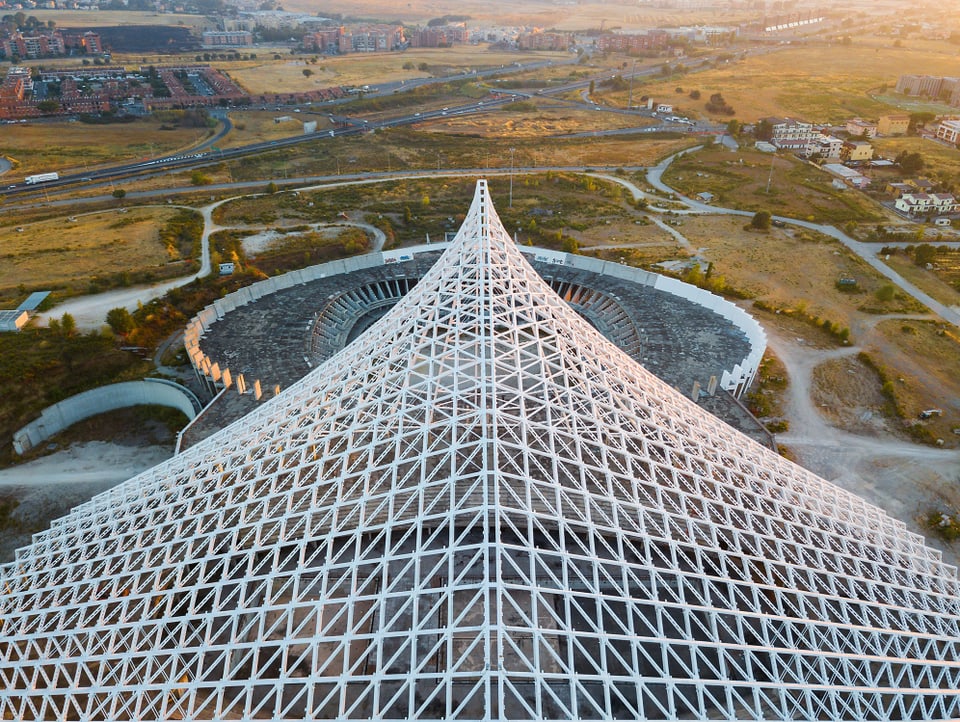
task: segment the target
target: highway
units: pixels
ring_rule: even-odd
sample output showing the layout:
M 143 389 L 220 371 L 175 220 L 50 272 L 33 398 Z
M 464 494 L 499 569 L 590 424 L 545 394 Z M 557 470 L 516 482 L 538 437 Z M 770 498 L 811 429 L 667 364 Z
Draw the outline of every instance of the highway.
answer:
M 312 134 L 300 134 L 286 138 L 250 144 L 233 148 L 216 148 L 216 144 L 230 132 L 231 125 L 227 109 L 213 109 L 210 114 L 222 122 L 217 133 L 187 152 L 113 166 L 108 168 L 63 174 L 57 180 L 34 184 L 18 183 L 0 189 L 0 196 L 12 200 L 82 184 L 96 184 L 175 171 L 194 169 L 212 163 L 295 146 L 303 143 L 320 141 L 361 134 L 379 129 L 413 125 L 436 119 L 489 112 L 518 100 L 557 96 L 602 82 L 618 74 L 627 79 L 659 74 L 659 66 L 617 73 L 608 68 L 576 81 L 532 92 L 489 86 L 493 96 L 439 109 L 425 110 L 377 120 L 360 119 L 332 112 L 336 107 L 355 99 L 351 97 L 295 108 L 311 115 L 324 115 L 338 126 Z M 530 71 L 559 64 L 553 61 L 540 61 L 532 63 L 512 65 L 437 78 L 426 78 L 375 85 L 363 93 L 367 97 L 387 96 L 429 84 L 462 80 L 488 78 Z M 607 131 L 588 131 L 566 137 L 588 136 L 654 132 L 658 130 L 701 133 L 718 132 L 723 126 L 707 122 L 685 123 L 657 117 L 658 124 Z M 587 102 L 556 98 L 557 102 L 601 111 L 650 119 L 657 115 L 649 111 L 610 107 Z M 705 58 L 692 68 L 708 67 L 712 58 Z M 574 57 L 561 64 L 576 64 L 578 59 Z

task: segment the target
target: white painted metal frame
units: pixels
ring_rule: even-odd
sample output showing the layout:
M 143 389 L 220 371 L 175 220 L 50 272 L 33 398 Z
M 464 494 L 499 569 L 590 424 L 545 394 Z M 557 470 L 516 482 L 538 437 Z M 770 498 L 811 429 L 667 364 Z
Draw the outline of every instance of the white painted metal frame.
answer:
M 450 248 L 418 285 L 366 334 L 273 401 L 213 437 L 75 509 L 0 570 L 0 719 L 30 720 L 270 719 L 557 719 L 943 720 L 960 717 L 957 573 L 899 521 L 743 437 L 646 372 L 576 315 L 533 271 L 503 229 L 481 180 L 468 216 Z

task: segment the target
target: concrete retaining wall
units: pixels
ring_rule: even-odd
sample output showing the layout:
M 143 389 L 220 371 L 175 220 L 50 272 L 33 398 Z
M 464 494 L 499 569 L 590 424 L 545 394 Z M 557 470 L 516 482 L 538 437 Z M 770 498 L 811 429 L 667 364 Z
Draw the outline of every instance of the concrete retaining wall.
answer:
M 112 384 L 75 395 L 43 410 L 40 417 L 15 432 L 13 439 L 14 450 L 18 454 L 22 454 L 59 432 L 82 420 L 104 412 L 136 405 L 158 405 L 172 407 L 182 411 L 189 419 L 193 419 L 201 408 L 199 401 L 191 391 L 178 384 L 161 379 L 146 379 L 141 381 Z

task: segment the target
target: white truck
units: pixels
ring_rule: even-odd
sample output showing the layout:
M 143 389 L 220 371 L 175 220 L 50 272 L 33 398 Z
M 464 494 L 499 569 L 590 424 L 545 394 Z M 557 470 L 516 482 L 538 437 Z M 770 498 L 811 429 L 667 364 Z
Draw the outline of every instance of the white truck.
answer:
M 60 175 L 56 172 L 47 172 L 49 173 L 44 173 L 27 176 L 24 180 L 25 184 L 34 184 L 51 181 L 58 180 Z

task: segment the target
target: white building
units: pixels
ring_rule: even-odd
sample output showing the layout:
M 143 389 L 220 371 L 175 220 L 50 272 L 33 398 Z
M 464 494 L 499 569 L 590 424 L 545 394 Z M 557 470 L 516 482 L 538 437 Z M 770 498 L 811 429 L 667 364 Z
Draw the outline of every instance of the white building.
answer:
M 937 137 L 949 143 L 956 144 L 960 143 L 960 119 L 949 119 L 941 121 L 936 132 Z
M 403 299 L 357 339 L 281 394 L 215 435 L 76 508 L 1 567 L 0 718 L 21 720 L 676 720 L 943 720 L 960 718 L 960 588 L 955 569 L 900 521 L 740 434 L 652 375 L 577 314 L 526 261 L 497 216 L 483 180 L 451 246 Z
M 821 133 L 813 124 L 789 119 L 768 118 L 767 121 L 771 127 L 772 133 L 770 142 L 780 149 L 801 150 L 805 148 L 810 141 L 815 140 Z
M 820 134 L 808 142 L 802 153 L 804 157 L 809 158 L 816 156 L 824 160 L 839 160 L 844 141 L 829 135 Z
M 936 193 L 905 193 L 895 200 L 895 208 L 904 213 L 914 216 L 941 215 L 953 213 L 958 210 L 958 205 L 953 195 Z
M 856 118 L 851 120 L 847 121 L 845 128 L 847 133 L 855 137 L 861 136 L 871 139 L 876 137 L 878 131 L 878 127 L 877 123 L 866 121 Z

